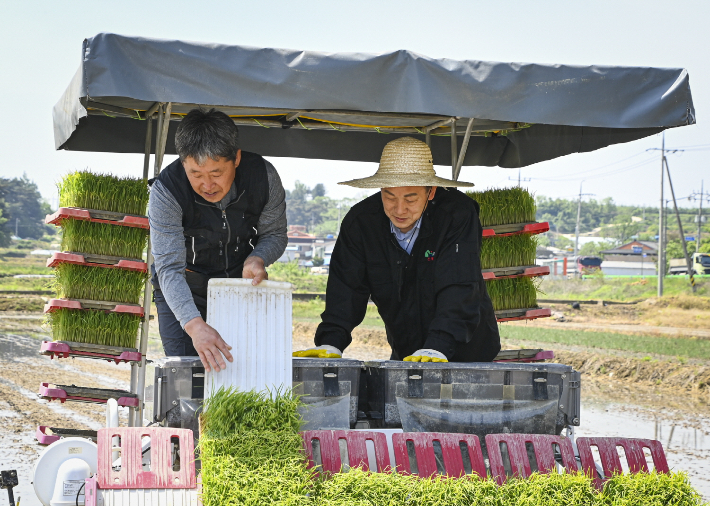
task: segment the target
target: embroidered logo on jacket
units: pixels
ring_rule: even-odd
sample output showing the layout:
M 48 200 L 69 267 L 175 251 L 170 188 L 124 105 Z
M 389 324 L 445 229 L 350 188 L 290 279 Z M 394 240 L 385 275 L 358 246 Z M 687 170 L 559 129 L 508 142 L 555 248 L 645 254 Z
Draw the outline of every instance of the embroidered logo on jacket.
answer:
M 435 252 L 433 252 L 429 250 L 427 250 L 424 255 L 428 262 L 429 261 L 434 261 Z

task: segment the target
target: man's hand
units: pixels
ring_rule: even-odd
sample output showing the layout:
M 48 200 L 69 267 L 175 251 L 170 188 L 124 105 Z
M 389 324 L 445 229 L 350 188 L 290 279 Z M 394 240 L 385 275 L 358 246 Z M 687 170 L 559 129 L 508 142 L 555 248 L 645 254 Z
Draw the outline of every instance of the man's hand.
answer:
M 206 371 L 208 372 L 213 369 L 216 373 L 227 367 L 222 355 L 230 362 L 234 361 L 230 352 L 231 348 L 221 337 L 217 331 L 206 323 L 201 317 L 196 317 L 188 322 L 185 326 L 185 330 L 192 339 L 194 348 L 195 348 Z
M 258 285 L 262 280 L 268 279 L 268 275 L 265 269 L 263 259 L 255 255 L 253 256 L 249 256 L 245 261 L 243 267 L 242 278 L 248 279 L 252 279 L 252 285 Z
M 436 362 L 440 363 L 444 362 L 448 362 L 445 355 L 435 350 L 431 349 L 421 349 L 416 351 L 411 355 L 404 358 L 403 361 L 414 362 Z
M 304 350 L 297 351 L 292 353 L 292 356 L 296 357 L 317 358 L 342 358 L 342 352 L 338 349 L 332 346 L 326 345 L 322 345 Z

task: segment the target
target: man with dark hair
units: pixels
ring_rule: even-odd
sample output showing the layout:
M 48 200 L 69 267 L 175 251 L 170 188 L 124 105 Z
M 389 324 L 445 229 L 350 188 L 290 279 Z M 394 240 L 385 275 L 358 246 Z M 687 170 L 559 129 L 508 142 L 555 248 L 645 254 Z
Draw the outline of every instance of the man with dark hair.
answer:
M 149 204 L 152 252 L 154 259 L 152 280 L 162 342 L 166 356 L 199 356 L 206 369 L 218 371 L 226 366 L 224 359 L 232 361 L 229 347 L 216 330 L 206 323 L 207 285 L 210 278 L 240 277 L 253 279 L 254 286 L 268 277 L 265 268 L 283 255 L 287 243 L 285 204 L 285 193 L 278 174 L 272 165 L 259 155 L 240 150 L 238 128 L 227 115 L 214 109 L 207 111 L 196 109 L 189 112 L 177 128 L 175 143 L 179 158 L 163 170 L 152 185 Z

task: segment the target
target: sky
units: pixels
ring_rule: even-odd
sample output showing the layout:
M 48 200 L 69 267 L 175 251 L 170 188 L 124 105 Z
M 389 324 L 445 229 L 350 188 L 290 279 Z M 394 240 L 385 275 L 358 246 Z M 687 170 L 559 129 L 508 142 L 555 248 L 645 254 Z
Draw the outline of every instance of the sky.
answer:
M 668 156 L 677 198 L 700 191 L 701 179 L 710 193 L 710 125 L 705 120 L 710 98 L 710 1 L 686 1 L 528 1 L 484 2 L 475 0 L 403 1 L 242 1 L 109 1 L 100 0 L 67 2 L 26 0 L 15 2 L 0 0 L 0 19 L 4 20 L 0 38 L 0 92 L 4 98 L 4 121 L 0 122 L 1 177 L 19 177 L 25 172 L 52 204 L 56 202 L 56 182 L 69 171 L 86 168 L 123 175 L 142 176 L 143 155 L 54 151 L 51 111 L 79 66 L 82 40 L 101 32 L 203 42 L 335 52 L 385 53 L 403 48 L 435 58 L 490 61 L 666 67 L 680 67 L 688 69 L 698 124 L 669 130 L 666 134 L 666 147 L 687 149 Z M 660 134 L 634 142 L 609 147 L 590 153 L 571 155 L 521 168 L 522 184 L 538 195 L 572 199 L 582 190 L 586 199 L 612 197 L 618 204 L 659 205 L 660 153 L 646 150 L 662 146 Z M 355 197 L 361 190 L 336 185 L 339 181 L 368 176 L 376 171 L 376 164 L 283 158 L 271 158 L 287 188 L 293 188 L 295 179 L 312 186 L 323 182 L 331 198 Z M 460 180 L 475 182 L 477 190 L 517 184 L 518 170 L 484 167 L 463 167 Z M 439 176 L 450 177 L 451 167 L 436 167 Z M 680 206 L 697 206 L 697 201 L 682 200 Z M 165 164 L 175 159 L 166 155 Z

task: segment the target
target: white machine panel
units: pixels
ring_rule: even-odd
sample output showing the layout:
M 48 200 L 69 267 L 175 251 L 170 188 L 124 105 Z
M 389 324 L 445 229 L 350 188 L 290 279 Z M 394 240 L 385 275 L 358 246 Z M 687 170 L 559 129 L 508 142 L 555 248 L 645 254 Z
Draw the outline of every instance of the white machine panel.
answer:
M 208 289 L 207 323 L 217 330 L 225 341 L 232 347 L 233 363 L 227 362 L 227 368 L 219 372 L 210 371 L 205 377 L 205 398 L 222 386 L 232 386 L 244 391 L 253 389 L 257 391 L 274 390 L 281 387 L 290 388 L 292 383 L 292 284 L 283 282 L 265 281 L 254 287 L 251 279 L 222 278 L 209 280 Z

